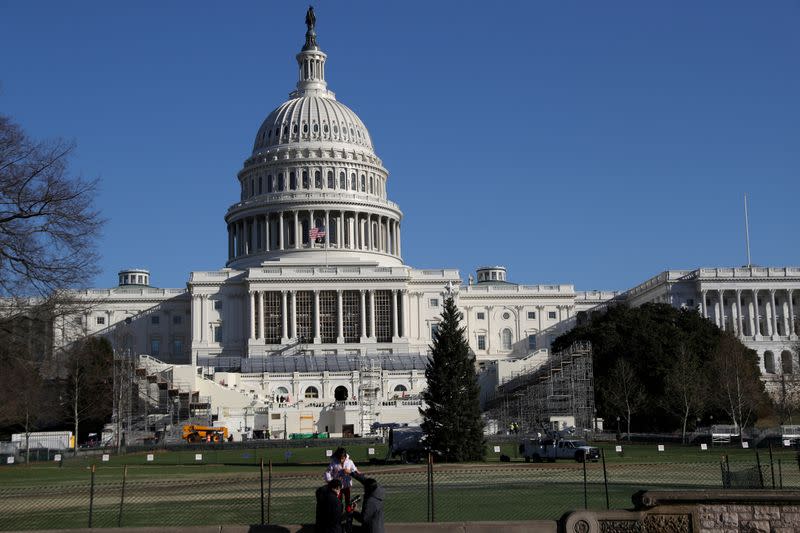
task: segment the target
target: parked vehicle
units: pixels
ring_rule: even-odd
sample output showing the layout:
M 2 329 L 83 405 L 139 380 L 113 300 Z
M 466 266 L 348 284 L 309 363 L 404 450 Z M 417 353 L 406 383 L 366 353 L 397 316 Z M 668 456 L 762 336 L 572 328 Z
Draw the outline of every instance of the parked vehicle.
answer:
M 589 446 L 584 440 L 566 439 L 555 440 L 550 438 L 544 439 L 530 438 L 524 440 L 519 446 L 519 451 L 523 456 L 526 462 L 540 462 L 546 460 L 553 463 L 556 459 L 569 459 L 581 462 L 588 460 L 596 462 L 600 456 L 599 448 Z
M 389 434 L 389 456 L 392 458 L 398 458 L 405 463 L 418 463 L 422 462 L 428 453 L 424 441 L 424 434 L 421 427 L 417 426 L 404 426 L 400 427 L 391 428 Z
M 222 442 L 228 440 L 228 429 L 225 427 L 214 427 L 195 425 L 183 425 L 182 438 L 183 439 L 190 443 L 209 442 Z

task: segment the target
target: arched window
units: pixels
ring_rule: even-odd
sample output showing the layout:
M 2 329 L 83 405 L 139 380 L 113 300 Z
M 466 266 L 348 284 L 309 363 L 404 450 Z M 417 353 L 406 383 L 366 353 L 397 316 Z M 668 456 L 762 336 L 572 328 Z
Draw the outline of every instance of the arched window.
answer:
M 302 174 L 302 188 L 305 189 L 309 189 L 309 176 L 307 171 L 303 171 Z
M 273 191 L 273 186 L 272 177 L 273 176 L 269 175 L 267 177 L 267 191 L 268 193 L 272 193 Z
M 793 357 L 791 351 L 787 350 L 783 350 L 781 354 L 781 369 L 783 374 L 793 374 Z
M 501 336 L 502 350 L 512 350 L 512 333 L 510 329 L 507 328 L 502 330 Z
M 330 170 L 327 174 L 327 185 L 328 189 L 334 189 L 335 187 L 335 182 L 334 173 Z
M 774 374 L 776 370 L 775 363 L 775 358 L 773 352 L 769 351 L 764 351 L 764 364 L 765 372 L 769 374 Z
M 289 179 L 289 188 L 292 190 L 296 190 L 297 186 L 297 181 L 296 177 L 295 172 L 290 172 Z
M 285 188 L 285 182 L 283 173 L 278 174 L 278 191 L 283 191 Z
M 347 388 L 343 386 L 337 386 L 334 390 L 334 399 L 337 401 L 346 401 L 349 397 Z
M 394 392 L 398 392 L 400 393 L 404 392 L 407 392 L 408 388 L 404 385 L 401 384 L 396 386 L 395 385 Z
M 361 179 L 361 192 L 366 192 L 366 179 L 365 175 L 362 174 Z
M 322 188 L 322 183 L 321 172 L 319 171 L 315 171 L 315 188 L 320 189 Z
M 260 196 L 263 192 L 263 179 L 260 175 L 258 178 L 258 193 Z
M 345 172 L 340 172 L 340 181 L 339 188 L 343 190 L 347 190 L 346 176 Z
M 289 390 L 285 387 L 277 387 L 274 391 L 273 395 L 276 401 L 281 402 L 287 402 L 289 398 Z
M 370 194 L 374 194 L 374 178 L 372 177 L 370 177 L 369 184 L 369 192 Z
M 305 390 L 304 397 L 307 399 L 314 399 L 319 398 L 319 393 L 317 388 L 312 386 L 310 386 Z
M 355 173 L 352 173 L 351 176 L 351 190 L 357 191 L 358 190 L 357 183 L 357 178 Z

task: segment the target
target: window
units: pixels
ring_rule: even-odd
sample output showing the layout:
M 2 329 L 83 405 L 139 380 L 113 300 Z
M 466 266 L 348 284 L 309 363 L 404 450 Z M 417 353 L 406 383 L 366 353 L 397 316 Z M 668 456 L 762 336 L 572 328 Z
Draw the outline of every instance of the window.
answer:
M 437 298 L 431 298 L 429 301 L 429 307 L 434 308 L 438 308 L 439 306 L 439 299 Z
M 537 346 L 536 341 L 536 335 L 534 334 L 530 334 L 532 335 L 528 335 L 528 349 L 531 350 L 535 350 Z
M 97 317 L 96 318 L 96 324 L 99 325 L 104 325 L 105 323 L 105 317 L 99 316 Z
M 273 176 L 269 175 L 267 177 L 267 192 L 270 193 L 273 191 L 273 186 L 272 177 Z
M 304 395 L 305 399 L 315 399 L 319 397 L 318 389 L 315 387 L 311 386 L 306 389 Z
M 327 174 L 327 185 L 328 189 L 334 189 L 335 187 L 335 182 L 334 173 L 330 170 Z
M 292 191 L 297 189 L 297 181 L 296 176 L 294 172 L 290 172 L 289 179 L 289 187 Z
M 528 311 L 527 314 L 527 318 L 530 320 L 536 319 L 536 312 L 534 311 Z
M 340 385 L 335 388 L 334 393 L 334 399 L 337 401 L 346 401 L 349 397 L 348 393 L 348 389 L 345 387 Z
M 223 332 L 222 325 L 218 325 L 214 326 L 214 342 L 219 343 L 221 343 L 223 338 Z
M 152 339 L 151 340 L 151 346 L 150 355 L 154 356 L 155 357 L 159 356 L 160 352 L 160 339 L 154 338 Z
M 394 392 L 401 392 L 399 393 L 406 392 L 408 390 L 406 386 L 401 384 L 396 386 L 395 385 Z
M 309 176 L 307 171 L 303 171 L 302 174 L 302 188 L 305 189 L 309 189 Z
M 175 338 L 174 340 L 173 338 L 173 355 L 176 356 L 182 355 L 183 351 L 183 340 L 179 338 Z
M 485 318 L 485 312 L 477 312 L 476 316 L 477 320 L 484 320 Z
M 180 315 L 173 315 L 172 321 L 173 325 L 181 325 L 182 323 L 182 316 Z
M 510 317 L 511 316 L 510 313 L 506 312 L 505 311 L 502 315 L 502 317 L 504 320 L 508 320 Z
M 765 372 L 769 374 L 776 374 L 775 359 L 774 354 L 770 351 L 766 351 L 764 354 L 764 364 Z
M 339 188 L 343 190 L 346 190 L 347 186 L 346 181 L 346 175 L 344 172 L 340 172 L 340 181 Z
M 512 350 L 512 333 L 510 329 L 506 328 L 506 329 L 502 330 L 501 334 L 502 350 Z
M 431 324 L 431 339 L 435 339 L 438 334 L 438 331 L 439 327 L 438 323 L 433 323 L 435 324 Z
M 357 180 L 356 175 L 357 174 L 353 173 L 351 175 L 351 190 L 357 191 Z
M 278 176 L 278 191 L 283 191 L 285 187 L 284 176 L 281 172 Z
M 486 336 L 484 335 L 478 335 L 477 338 L 477 346 L 478 350 L 486 350 Z
M 154 325 L 159 325 L 160 323 L 160 319 L 159 315 L 152 315 L 151 318 L 151 324 Z
M 263 193 L 263 179 L 260 175 L 258 179 L 258 193 L 259 195 Z
M 791 351 L 787 350 L 783 350 L 781 354 L 781 369 L 783 374 L 793 374 L 793 357 Z
M 223 302 L 220 300 L 215 300 L 214 303 L 214 309 L 217 310 L 221 310 L 223 307 Z
M 361 178 L 361 192 L 366 192 L 366 180 L 365 175 L 362 175 Z
M 315 171 L 315 188 L 320 189 L 322 188 L 322 179 L 321 174 L 319 171 Z
M 492 280 L 496 280 L 497 279 L 497 275 L 496 272 L 491 272 L 491 278 Z
M 548 319 L 556 319 L 557 317 L 557 313 L 554 311 L 549 311 L 548 314 Z

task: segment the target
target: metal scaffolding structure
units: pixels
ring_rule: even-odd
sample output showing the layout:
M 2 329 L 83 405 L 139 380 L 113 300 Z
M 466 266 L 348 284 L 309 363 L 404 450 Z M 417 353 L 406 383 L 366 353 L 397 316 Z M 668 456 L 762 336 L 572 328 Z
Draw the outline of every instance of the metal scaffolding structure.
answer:
M 375 420 L 375 414 L 378 408 L 382 373 L 380 364 L 378 360 L 373 358 L 363 360 L 360 375 L 360 388 L 359 392 L 360 400 L 361 435 L 367 435 L 372 433 L 372 425 Z
M 592 353 L 591 342 L 576 342 L 566 349 L 553 354 L 540 366 L 530 372 L 518 376 L 498 386 L 494 396 L 487 404 L 488 417 L 497 420 L 501 429 L 515 428 L 520 432 L 547 432 L 562 429 L 554 425 L 572 418 L 576 430 L 592 430 L 595 425 L 595 404 Z

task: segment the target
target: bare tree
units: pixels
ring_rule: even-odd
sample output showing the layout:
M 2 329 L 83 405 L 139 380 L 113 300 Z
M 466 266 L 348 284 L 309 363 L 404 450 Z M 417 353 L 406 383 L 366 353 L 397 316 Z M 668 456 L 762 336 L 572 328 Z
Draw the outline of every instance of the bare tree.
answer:
M 758 409 L 768 402 L 758 367 L 757 356 L 754 351 L 747 348 L 736 338 L 729 333 L 724 333 L 721 338 L 716 350 L 712 355 L 711 367 L 714 378 L 711 388 L 711 392 L 719 408 L 726 412 L 735 426 L 742 428 L 748 426 L 753 421 Z
M 13 298 L 23 296 L 48 297 L 62 289 L 79 285 L 96 272 L 97 258 L 95 251 L 95 244 L 102 221 L 93 204 L 97 186 L 97 180 L 85 180 L 68 172 L 68 159 L 74 148 L 73 144 L 60 141 L 39 142 L 29 139 L 18 125 L 14 124 L 9 117 L 0 115 L 0 298 Z
M 705 396 L 704 391 L 706 382 L 699 358 L 694 355 L 683 343 L 678 347 L 678 354 L 665 380 L 665 393 L 661 402 L 666 410 L 680 417 L 682 424 L 682 442 L 686 443 L 686 434 L 689 417 L 693 415 L 699 415 L 702 411 Z
M 19 429 L 25 436 L 26 463 L 30 462 L 30 435 L 41 427 L 51 413 L 45 382 L 42 378 L 35 362 L 18 359 L 5 361 L 3 370 L 0 374 L 0 426 L 4 426 L 10 429 Z
M 64 383 L 64 392 L 62 398 L 67 417 L 73 424 L 76 443 L 75 452 L 77 455 L 77 446 L 80 424 L 86 420 L 105 421 L 112 415 L 114 362 L 111 345 L 107 339 L 100 337 L 88 337 L 75 343 L 70 347 L 67 359 L 67 376 Z
M 626 422 L 628 439 L 630 439 L 632 416 L 639 411 L 645 399 L 645 393 L 644 388 L 633 367 L 624 359 L 619 358 L 613 366 L 607 388 L 607 400 L 611 408 L 622 415 Z

